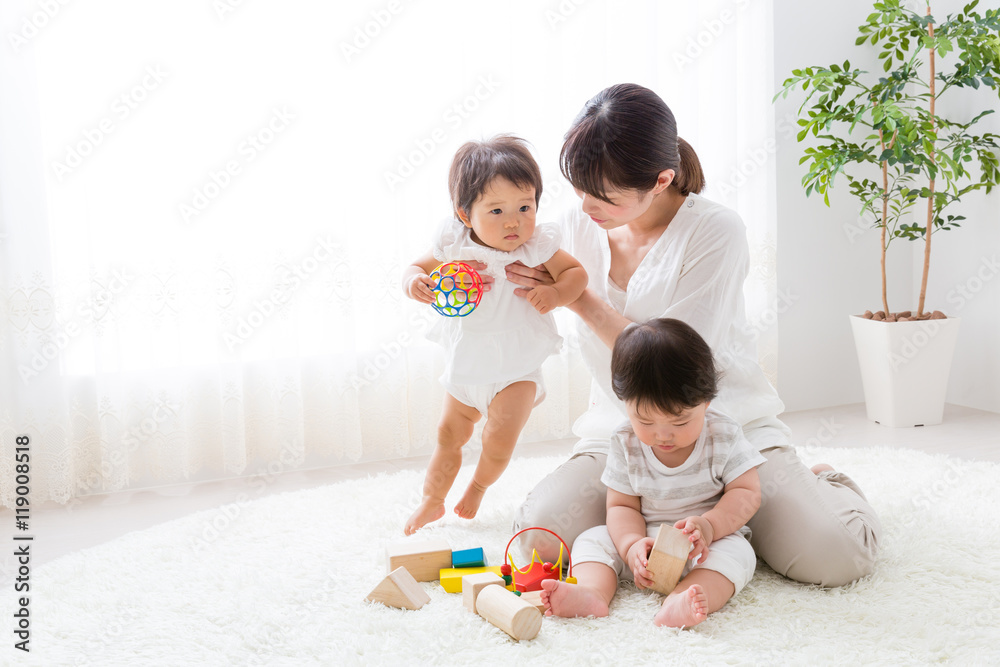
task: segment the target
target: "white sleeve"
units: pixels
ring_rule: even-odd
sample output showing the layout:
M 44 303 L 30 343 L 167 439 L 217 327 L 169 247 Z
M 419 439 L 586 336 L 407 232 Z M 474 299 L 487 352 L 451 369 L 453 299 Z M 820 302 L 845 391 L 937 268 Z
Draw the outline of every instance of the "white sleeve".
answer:
M 438 261 L 443 262 L 459 259 L 459 250 L 463 226 L 461 222 L 453 218 L 449 218 L 442 221 L 437 230 L 432 250 L 433 255 Z
M 532 237 L 526 245 L 523 262 L 529 266 L 537 266 L 550 260 L 559 249 L 562 241 L 562 233 L 557 223 L 545 223 L 536 226 Z
M 633 487 L 628 474 L 628 465 L 626 452 L 628 435 L 618 430 L 611 438 L 606 464 L 600 481 L 610 488 L 626 495 L 639 496 Z
M 745 318 L 743 287 L 749 269 L 749 251 L 745 227 L 735 212 L 728 211 L 705 218 L 692 236 L 686 248 L 680 275 L 669 306 L 659 317 L 679 319 L 693 327 L 706 341 L 714 352 L 721 351 L 728 329 Z

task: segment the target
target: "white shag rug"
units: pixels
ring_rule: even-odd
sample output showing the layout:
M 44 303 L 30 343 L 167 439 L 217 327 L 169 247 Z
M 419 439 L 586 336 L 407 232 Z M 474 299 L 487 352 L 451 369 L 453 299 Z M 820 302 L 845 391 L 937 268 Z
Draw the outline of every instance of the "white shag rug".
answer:
M 484 665 L 501 664 L 578 665 L 719 664 L 1000 664 L 1000 465 L 965 461 L 903 449 L 815 449 L 799 452 L 809 465 L 824 460 L 854 476 L 880 514 L 885 530 L 875 573 L 869 578 L 835 590 L 793 583 L 760 564 L 754 580 L 722 610 L 690 630 L 656 628 L 651 621 L 661 598 L 627 586 L 618 591 L 608 619 L 545 619 L 536 640 L 517 642 L 462 606 L 461 596 L 446 593 L 435 583 L 422 583 L 432 600 L 419 611 L 403 611 L 365 602 L 364 597 L 384 575 L 384 544 L 402 539 L 401 527 L 418 498 L 423 473 L 406 472 L 263 498 L 239 508 L 225 506 L 141 531 L 36 568 L 32 573 L 32 653 L 12 650 L 13 588 L 5 584 L 2 612 L 7 620 L 3 655 L 8 665 Z M 451 515 L 417 535 L 446 538 L 454 549 L 483 546 L 491 563 L 500 564 L 515 509 L 535 482 L 561 462 L 558 458 L 517 460 L 487 496 L 478 517 L 469 523 Z M 455 485 L 448 511 L 472 474 L 466 466 Z

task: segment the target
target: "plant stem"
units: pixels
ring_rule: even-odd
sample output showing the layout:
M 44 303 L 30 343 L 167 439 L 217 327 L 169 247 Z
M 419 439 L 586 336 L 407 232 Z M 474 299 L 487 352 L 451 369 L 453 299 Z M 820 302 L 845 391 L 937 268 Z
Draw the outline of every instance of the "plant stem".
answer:
M 934 194 L 935 180 L 932 176 L 929 180 L 929 186 L 927 221 L 925 232 L 925 246 L 923 270 L 918 306 L 918 317 L 923 315 L 930 262 L 931 242 L 934 214 Z M 931 128 L 931 149 L 928 157 L 933 165 L 935 163 L 934 144 L 936 136 L 934 131 L 935 119 L 935 49 L 932 41 L 929 56 L 929 105 Z M 929 39 L 934 40 L 934 28 L 933 23 L 928 23 Z M 931 8 L 928 2 L 927 15 L 931 16 Z
M 887 251 L 886 240 L 886 229 L 888 222 L 888 193 L 889 195 L 888 183 L 887 160 L 882 160 L 883 187 L 882 208 L 882 219 L 880 241 L 881 251 L 880 255 L 881 263 L 881 280 L 883 311 L 887 318 L 890 312 L 887 302 L 886 256 Z M 879 133 L 880 146 L 884 154 L 885 147 L 883 131 L 880 127 Z

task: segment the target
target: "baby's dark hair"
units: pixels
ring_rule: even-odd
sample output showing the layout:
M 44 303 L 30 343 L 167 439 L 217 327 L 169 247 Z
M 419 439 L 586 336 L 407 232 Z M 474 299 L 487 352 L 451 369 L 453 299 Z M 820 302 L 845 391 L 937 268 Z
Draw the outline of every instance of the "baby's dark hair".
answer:
M 527 147 L 527 142 L 511 134 L 501 134 L 480 142 L 470 141 L 461 146 L 456 153 L 450 168 L 448 181 L 450 194 L 455 215 L 462 209 L 468 215 L 474 202 L 482 195 L 495 178 L 502 177 L 520 188 L 534 187 L 536 209 L 542 193 L 542 179 L 539 167 Z
M 612 354 L 612 386 L 617 398 L 627 402 L 634 401 L 640 409 L 653 408 L 673 416 L 717 397 L 719 378 L 709 344 L 691 327 L 678 319 L 658 318 L 627 329 L 616 338 Z

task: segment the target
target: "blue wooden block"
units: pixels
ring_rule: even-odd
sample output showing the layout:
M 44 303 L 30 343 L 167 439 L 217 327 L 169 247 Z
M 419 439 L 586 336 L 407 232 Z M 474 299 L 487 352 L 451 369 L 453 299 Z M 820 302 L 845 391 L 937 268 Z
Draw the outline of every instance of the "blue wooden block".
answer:
M 486 567 L 487 563 L 484 553 L 483 548 L 474 548 L 457 551 L 453 551 L 452 556 L 452 568 Z

